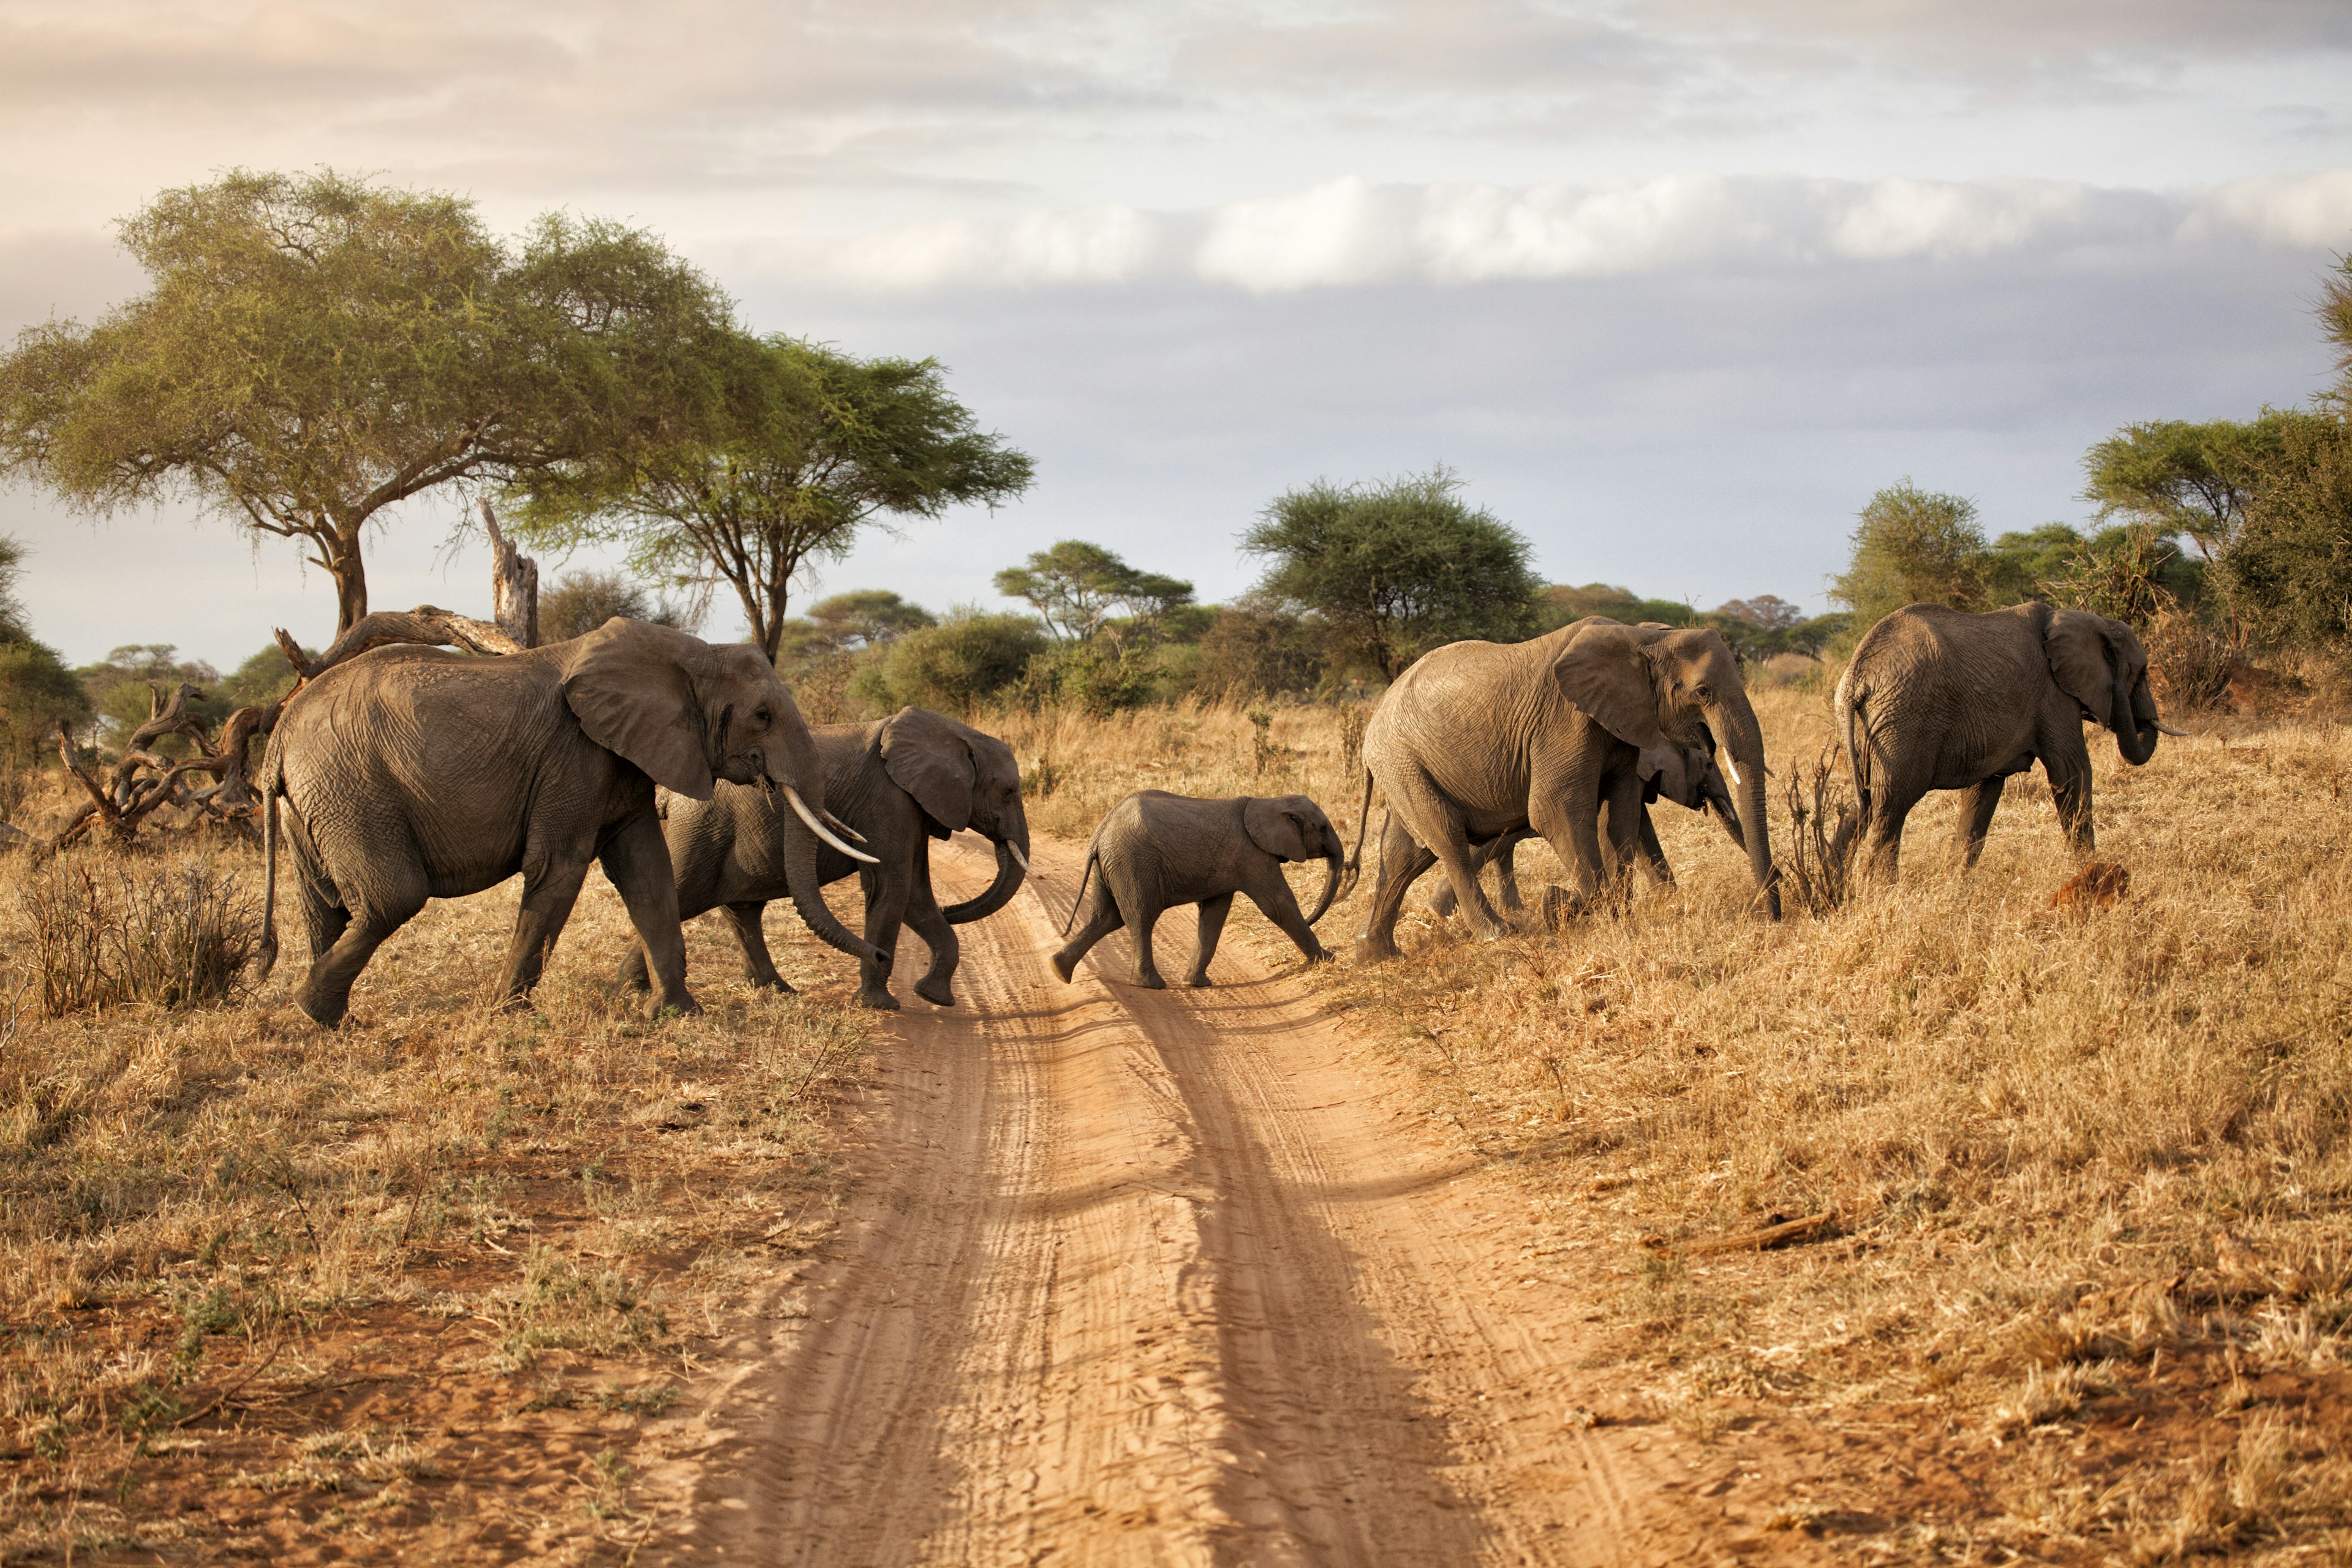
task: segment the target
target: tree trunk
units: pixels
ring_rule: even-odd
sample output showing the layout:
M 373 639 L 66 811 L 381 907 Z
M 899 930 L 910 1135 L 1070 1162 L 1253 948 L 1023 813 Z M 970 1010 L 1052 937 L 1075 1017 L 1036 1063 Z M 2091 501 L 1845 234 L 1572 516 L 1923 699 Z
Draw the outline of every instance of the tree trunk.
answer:
M 335 582 L 338 596 L 337 637 L 341 637 L 368 615 L 368 593 L 357 532 L 347 537 L 339 533 L 328 553 L 328 565 Z
M 538 647 L 538 569 L 535 560 L 522 555 L 517 543 L 502 536 L 490 503 L 486 498 L 480 501 L 480 510 L 493 551 L 492 575 L 493 620 L 499 629 L 524 649 Z

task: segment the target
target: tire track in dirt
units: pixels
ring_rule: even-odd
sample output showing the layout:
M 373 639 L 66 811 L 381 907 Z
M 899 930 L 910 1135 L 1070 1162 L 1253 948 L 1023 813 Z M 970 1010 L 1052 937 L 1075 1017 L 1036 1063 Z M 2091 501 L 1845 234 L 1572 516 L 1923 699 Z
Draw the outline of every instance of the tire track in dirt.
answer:
M 1615 1563 L 1664 1561 L 1698 1544 L 1677 1498 L 1682 1463 L 1657 1428 L 1578 1429 L 1566 1417 L 1597 1394 L 1573 1363 L 1591 1348 L 1576 1301 L 1519 1289 L 1508 1228 L 1486 1211 L 1511 1199 L 1401 1121 L 1393 1087 L 1352 1062 L 1345 1028 L 1229 941 L 1208 991 L 1140 992 L 1087 968 L 1065 986 L 1046 963 L 1076 881 L 1076 849 L 1041 845 L 1033 895 L 965 929 L 956 1010 L 909 1002 L 880 1054 L 883 1091 L 852 1156 L 861 1184 L 835 1237 L 766 1311 L 770 1331 L 730 1349 L 740 1369 L 717 1398 L 690 1527 L 657 1556 L 796 1564 Z M 945 881 L 978 888 L 994 868 L 977 842 L 962 837 L 937 858 Z M 1129 973 L 1125 941 L 1096 949 L 1110 973 Z M 1162 942 L 1190 944 L 1190 921 L 1163 921 Z

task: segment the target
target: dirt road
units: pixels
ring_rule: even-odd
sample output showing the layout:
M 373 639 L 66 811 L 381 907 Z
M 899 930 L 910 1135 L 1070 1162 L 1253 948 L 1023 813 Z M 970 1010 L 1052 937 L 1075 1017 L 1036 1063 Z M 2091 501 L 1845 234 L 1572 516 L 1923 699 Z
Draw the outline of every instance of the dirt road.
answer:
M 677 1561 L 841 1565 L 935 1563 L 1565 1563 L 1670 1561 L 1730 1543 L 1694 1448 L 1660 1425 L 1584 1425 L 1577 1412 L 1614 1394 L 1576 1366 L 1594 1349 L 1596 1296 L 1530 1278 L 1521 1200 L 1425 1135 L 1407 1097 L 1355 1038 L 1228 936 L 1212 990 L 1145 992 L 1123 984 L 1130 949 L 1115 937 L 1065 986 L 1046 963 L 1076 879 L 1076 851 L 1045 847 L 1032 894 L 964 933 L 958 1009 L 908 1003 L 879 1067 L 884 1089 L 860 1144 L 858 1194 L 833 1239 L 773 1304 L 715 1407 L 689 1532 L 665 1551 Z M 992 866 L 968 837 L 937 857 L 944 885 L 978 888 Z M 1172 916 L 1160 929 L 1162 967 L 1181 974 L 1192 921 Z

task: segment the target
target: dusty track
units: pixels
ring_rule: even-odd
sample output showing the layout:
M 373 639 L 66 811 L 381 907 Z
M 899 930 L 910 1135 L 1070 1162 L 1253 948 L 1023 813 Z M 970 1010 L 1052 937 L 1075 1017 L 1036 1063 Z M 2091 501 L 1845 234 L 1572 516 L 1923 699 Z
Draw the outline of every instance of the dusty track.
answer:
M 835 1238 L 772 1307 L 716 1405 L 689 1532 L 664 1550 L 677 1560 L 802 1564 L 1617 1563 L 1674 1560 L 1725 1542 L 1722 1510 L 1696 1502 L 1692 1455 L 1662 1426 L 1578 1424 L 1573 1412 L 1610 1395 L 1575 1365 L 1593 1349 L 1584 1293 L 1531 1280 L 1511 1196 L 1421 1134 L 1403 1097 L 1339 1026 L 1228 937 L 1210 991 L 1147 993 L 1102 977 L 1128 973 L 1124 935 L 1106 942 L 1069 986 L 1046 963 L 1076 880 L 1076 851 L 1046 848 L 1033 894 L 965 934 L 957 1010 L 909 1002 L 879 1068 L 884 1089 L 858 1159 L 860 1191 Z M 943 881 L 979 886 L 992 867 L 967 839 L 938 857 Z M 1162 922 L 1162 965 L 1180 973 L 1191 921 Z

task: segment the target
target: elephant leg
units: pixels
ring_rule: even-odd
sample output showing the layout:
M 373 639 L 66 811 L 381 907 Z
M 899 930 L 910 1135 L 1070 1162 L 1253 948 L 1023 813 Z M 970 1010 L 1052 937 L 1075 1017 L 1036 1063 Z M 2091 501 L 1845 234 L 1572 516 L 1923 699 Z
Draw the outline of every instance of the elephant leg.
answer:
M 1066 983 L 1071 980 L 1076 965 L 1096 943 L 1126 923 L 1115 900 L 1098 874 L 1094 879 L 1087 906 L 1073 917 L 1079 921 L 1079 929 L 1052 957 L 1053 967 Z
M 641 942 L 632 942 L 615 977 L 615 983 L 620 989 L 644 994 L 651 989 L 650 973 L 644 947 Z
M 1399 955 L 1392 932 L 1412 883 L 1435 861 L 1435 857 L 1419 843 L 1397 815 L 1391 811 L 1384 823 L 1381 850 L 1381 867 L 1370 901 L 1370 909 L 1355 947 L 1359 963 L 1377 962 Z
M 1864 859 L 1869 875 L 1891 884 L 1899 879 L 1899 848 L 1908 814 L 1927 793 L 1925 789 L 1904 781 L 1888 780 L 1874 786 L 1864 832 Z
M 1185 983 L 1189 987 L 1203 987 L 1212 984 L 1208 972 L 1234 897 L 1231 892 L 1200 901 L 1198 905 L 1198 931 L 1194 960 Z
M 376 950 L 390 935 L 424 908 L 430 895 L 422 866 L 413 863 L 389 868 L 389 874 L 370 882 L 349 913 L 339 905 L 334 911 L 344 916 L 333 942 L 315 960 L 293 995 L 297 1005 L 312 1021 L 331 1028 L 341 1024 L 347 1012 L 352 986 Z
M 1391 796 L 1396 816 L 1406 824 L 1414 838 L 1436 857 L 1474 934 L 1481 941 L 1491 941 L 1508 933 L 1509 928 L 1494 910 L 1476 878 L 1462 814 L 1425 774 L 1417 773 L 1400 781 Z
M 679 904 L 669 852 L 657 817 L 648 811 L 626 822 L 601 848 L 597 860 L 621 897 L 637 935 L 650 972 L 653 1016 L 670 1010 L 689 1014 L 700 1011 L 686 984 L 686 962 Z M 517 1000 L 532 987 L 568 917 L 586 871 L 584 859 L 576 866 L 552 866 L 526 876 L 523 905 L 509 961 L 507 997 Z
M 894 955 L 907 905 L 907 889 L 901 879 L 884 875 L 876 868 L 862 868 L 860 880 L 866 899 L 865 938 L 884 955 Z M 887 988 L 889 967 L 884 963 L 860 962 L 860 986 L 856 1000 L 860 1005 L 876 1010 L 898 1010 L 900 1005 Z
M 1269 867 L 1265 877 L 1245 889 L 1262 912 L 1291 939 L 1310 964 L 1327 961 L 1330 956 L 1305 919 L 1286 881 L 1283 879 L 1278 866 Z
M 1513 833 L 1505 835 L 1497 840 L 1491 855 L 1496 867 L 1500 909 L 1507 915 L 1517 915 L 1524 910 L 1516 873 L 1515 856 L 1518 844 L 1524 840 L 1525 834 Z
M 2087 857 L 2095 851 L 2095 836 L 2093 823 L 2091 772 L 2086 748 L 2076 735 L 2072 748 L 2055 747 L 2042 754 L 2043 766 L 2062 826 L 2076 857 Z
M 795 991 L 778 973 L 764 937 L 763 917 L 767 900 L 744 900 L 724 905 L 724 914 L 742 952 L 746 981 L 756 989 L 766 989 L 787 994 Z
M 1664 856 L 1651 816 L 1645 805 L 1638 808 L 1639 828 L 1637 857 L 1643 871 L 1656 886 L 1670 887 L 1675 886 L 1674 875 Z
M 1990 825 L 2005 786 L 2005 776 L 1996 774 L 1963 790 L 1955 837 L 1964 868 L 1973 868 L 1979 862 Z
M 1135 947 L 1134 985 L 1147 989 L 1165 989 L 1167 984 L 1157 970 L 1153 937 L 1157 921 L 1164 907 L 1152 898 L 1138 897 L 1131 900 L 1137 906 L 1129 923 L 1130 936 Z
M 931 961 L 927 972 L 914 985 L 915 994 L 938 1006 L 956 1005 L 951 982 L 960 963 L 960 941 L 937 900 L 930 880 L 927 844 L 917 860 L 914 880 L 908 896 L 906 921 L 930 950 Z

